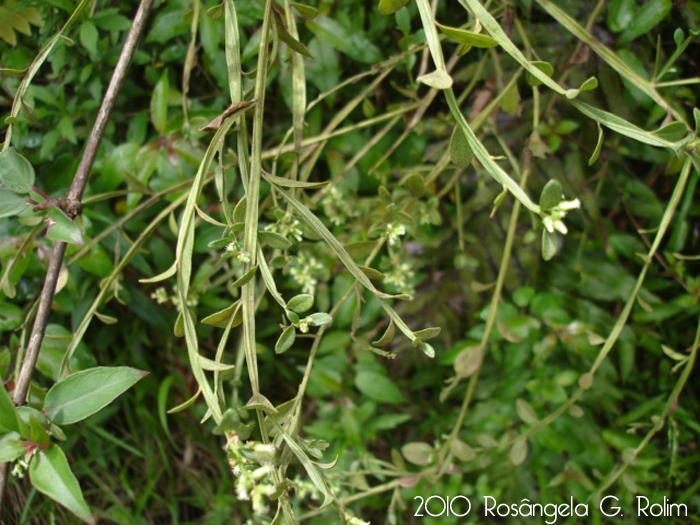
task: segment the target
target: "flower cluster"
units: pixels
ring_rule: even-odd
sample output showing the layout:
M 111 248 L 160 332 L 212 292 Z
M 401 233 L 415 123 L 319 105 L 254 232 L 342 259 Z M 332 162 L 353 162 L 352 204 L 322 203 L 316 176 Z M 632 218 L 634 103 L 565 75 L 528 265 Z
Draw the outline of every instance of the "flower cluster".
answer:
M 392 222 L 387 224 L 386 227 L 385 234 L 388 238 L 389 245 L 392 246 L 400 245 L 401 242 L 400 237 L 406 234 L 406 228 L 403 224 L 396 222 L 397 223 Z
M 293 237 L 297 242 L 301 242 L 303 233 L 300 227 L 300 222 L 294 218 L 290 213 L 285 213 L 277 222 L 269 224 L 265 227 L 265 231 L 270 231 L 274 233 L 278 233 L 286 237 Z
M 166 288 L 161 286 L 156 289 L 151 295 L 151 298 L 155 300 L 159 304 L 164 304 L 169 301 L 173 303 L 176 307 L 180 305 L 180 300 L 177 294 L 177 289 L 173 285 L 172 291 L 172 295 L 168 294 Z M 198 297 L 194 294 L 190 294 L 187 299 L 186 304 L 188 307 L 193 308 L 198 305 Z
M 393 287 L 400 293 L 405 293 L 411 295 L 414 293 L 413 280 L 415 273 L 408 262 L 403 262 L 394 264 L 391 270 L 386 272 L 385 273 L 384 283 Z
M 249 443 L 251 442 L 242 443 L 237 433 L 232 431 L 226 434 L 227 442 L 225 447 L 230 466 L 237 479 L 235 484 L 236 496 L 240 501 L 251 501 L 253 512 L 258 515 L 266 514 L 270 510 L 266 500 L 274 495 L 277 489 L 272 478 L 276 453 L 275 447 L 271 444 Z
M 568 230 L 562 219 L 568 214 L 566 213 L 571 210 L 580 208 L 581 203 L 578 198 L 571 201 L 562 201 L 545 215 L 543 219 L 543 226 L 552 234 L 555 230 L 563 234 L 567 234 Z
M 354 215 L 350 205 L 351 200 L 335 185 L 330 185 L 324 192 L 321 204 L 325 214 L 335 226 L 345 224 L 347 218 Z
M 291 261 L 288 266 L 289 273 L 297 284 L 301 285 L 303 293 L 314 295 L 318 280 L 315 276 L 320 272 L 322 272 L 324 268 L 320 261 L 306 251 L 301 251 L 296 258 Z

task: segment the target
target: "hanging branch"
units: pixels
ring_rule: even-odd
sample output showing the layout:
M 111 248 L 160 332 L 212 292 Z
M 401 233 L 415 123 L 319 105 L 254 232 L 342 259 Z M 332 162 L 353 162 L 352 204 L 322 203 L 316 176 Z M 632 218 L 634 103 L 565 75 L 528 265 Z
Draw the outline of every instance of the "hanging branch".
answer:
M 100 107 L 93 127 L 85 145 L 84 152 L 65 200 L 65 210 L 72 219 L 81 213 L 82 207 L 81 199 L 93 164 L 107 125 L 127 71 L 138 44 L 154 0 L 141 0 L 109 84 Z M 31 380 L 48 322 L 57 283 L 67 244 L 56 240 L 49 264 L 32 330 L 13 394 L 13 401 L 17 406 L 25 403 Z M 7 484 L 9 463 L 3 463 L 0 467 L 0 509 L 2 509 L 4 491 Z

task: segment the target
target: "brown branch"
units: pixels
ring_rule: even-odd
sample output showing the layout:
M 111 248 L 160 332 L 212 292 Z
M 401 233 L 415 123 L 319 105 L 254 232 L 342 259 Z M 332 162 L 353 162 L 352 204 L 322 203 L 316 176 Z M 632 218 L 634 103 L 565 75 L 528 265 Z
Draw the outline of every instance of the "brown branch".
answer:
M 141 0 L 117 63 L 115 67 L 108 87 L 104 96 L 91 132 L 87 140 L 81 160 L 65 200 L 66 207 L 79 213 L 82 207 L 81 198 L 87 183 L 90 172 L 112 111 L 152 6 L 154 0 Z M 17 406 L 25 403 L 31 380 L 48 322 L 59 273 L 65 255 L 66 243 L 57 241 L 51 256 L 34 323 L 20 372 L 18 376 L 13 394 L 13 401 Z M 2 463 L 0 467 L 0 512 L 2 509 L 3 498 L 8 478 L 9 463 Z

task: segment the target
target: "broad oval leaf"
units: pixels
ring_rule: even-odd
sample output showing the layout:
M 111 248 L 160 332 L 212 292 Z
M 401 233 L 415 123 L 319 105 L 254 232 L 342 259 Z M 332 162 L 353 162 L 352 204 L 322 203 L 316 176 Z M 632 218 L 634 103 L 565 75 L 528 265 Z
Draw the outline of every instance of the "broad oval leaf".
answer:
M 296 336 L 295 326 L 288 326 L 282 333 L 275 345 L 275 352 L 280 355 L 290 349 L 295 340 Z
M 422 442 L 412 442 L 404 445 L 401 450 L 403 455 L 406 460 L 415 465 L 424 466 L 431 463 L 433 454 L 433 448 L 430 444 Z
M 288 239 L 281 234 L 269 231 L 259 231 L 258 234 L 259 239 L 273 248 L 281 249 L 284 250 L 289 248 L 293 245 Z
M 524 461 L 527 456 L 528 447 L 526 439 L 522 439 L 515 442 L 511 448 L 509 455 L 510 462 L 514 465 L 520 465 Z
M 329 313 L 318 312 L 320 313 L 315 313 L 308 316 L 310 326 L 319 326 L 333 322 L 333 318 Z
M 30 192 L 35 181 L 35 172 L 30 162 L 12 147 L 0 153 L 0 182 L 8 189 L 12 192 L 19 194 L 26 194 Z
M 370 371 L 362 370 L 357 373 L 355 380 L 355 386 L 361 393 L 376 401 L 385 403 L 396 404 L 405 402 L 405 398 L 397 386 L 389 379 L 376 372 Z
M 72 374 L 57 382 L 47 393 L 44 404 L 43 413 L 53 422 L 59 425 L 71 424 L 82 420 L 97 412 L 109 404 L 149 373 L 129 367 L 97 367 Z
M 290 309 L 297 313 L 303 313 L 309 310 L 313 306 L 314 302 L 314 296 L 309 294 L 299 294 L 290 299 L 287 305 Z
M 554 74 L 554 70 L 553 66 L 550 63 L 542 61 L 533 61 L 530 65 L 534 66 L 550 78 Z M 528 71 L 526 71 L 526 79 L 527 83 L 531 86 L 539 86 L 543 82 L 534 75 Z
M 647 0 L 635 13 L 633 17 L 627 25 L 620 38 L 620 43 L 627 43 L 643 35 L 648 32 L 665 18 L 671 10 L 674 3 L 670 0 Z
M 0 188 L 0 218 L 13 216 L 19 214 L 29 204 L 26 196 L 19 195 L 13 192 L 3 188 Z
M 464 169 L 469 167 L 474 156 L 473 151 L 464 133 L 459 125 L 456 125 L 454 129 L 450 140 L 449 147 L 450 160 L 456 167 Z
M 475 459 L 476 455 L 475 451 L 467 444 L 460 440 L 455 438 L 450 443 L 450 451 L 455 457 L 461 461 L 467 462 Z
M 0 462 L 6 462 L 13 461 L 27 452 L 27 448 L 20 440 L 20 435 L 16 432 L 11 432 L 4 435 L 0 441 Z
M 548 181 L 541 192 L 539 204 L 542 211 L 548 211 L 559 205 L 563 197 L 563 188 L 560 182 L 553 178 L 552 180 Z
M 498 41 L 491 37 L 486 35 L 477 33 L 462 29 L 443 25 L 436 22 L 437 26 L 444 35 L 456 42 L 479 48 L 490 48 L 498 46 Z
M 326 42 L 339 51 L 351 58 L 364 63 L 370 64 L 378 62 L 382 59 L 382 54 L 372 41 L 363 33 L 349 30 L 334 19 L 323 16 L 318 16 L 312 21 L 307 19 L 306 24 L 309 30 L 313 33 L 321 40 Z
M 417 78 L 417 81 L 421 82 L 435 89 L 442 90 L 449 89 L 453 84 L 453 80 L 446 70 L 442 69 L 438 69 L 430 73 L 421 76 Z
M 55 206 L 50 206 L 48 212 L 48 221 L 49 225 L 46 235 L 47 238 L 55 241 L 65 242 L 71 244 L 83 244 L 82 233 L 80 227 L 61 210 Z
M 378 10 L 381 15 L 390 15 L 395 13 L 405 6 L 408 2 L 408 0 L 379 0 Z
M 526 423 L 537 423 L 538 421 L 537 415 L 531 405 L 522 399 L 518 398 L 516 401 L 516 410 L 519 417 Z
M 609 8 L 607 22 L 610 30 L 616 33 L 622 32 L 627 26 L 633 18 L 637 3 L 636 0 L 611 0 Z
M 29 466 L 29 471 L 31 483 L 36 489 L 54 500 L 68 509 L 85 522 L 93 525 L 94 521 L 77 480 L 69 467 L 65 454 L 57 445 L 53 444 L 45 451 L 38 451 L 33 457 Z

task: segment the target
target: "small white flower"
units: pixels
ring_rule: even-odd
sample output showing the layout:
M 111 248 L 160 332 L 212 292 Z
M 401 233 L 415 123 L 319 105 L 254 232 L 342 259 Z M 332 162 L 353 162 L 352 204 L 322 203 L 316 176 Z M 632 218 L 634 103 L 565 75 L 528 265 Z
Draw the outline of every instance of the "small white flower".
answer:
M 569 211 L 571 210 L 580 208 L 581 206 L 580 200 L 577 198 L 571 201 L 561 201 L 557 207 L 559 209 L 563 211 Z
M 386 230 L 386 234 L 388 237 L 388 241 L 391 246 L 394 246 L 400 244 L 400 237 L 406 233 L 406 229 L 404 225 L 400 223 L 392 223 L 387 224 Z

